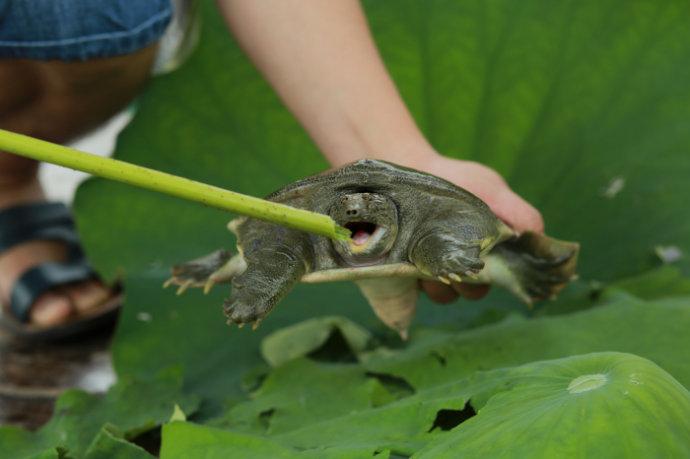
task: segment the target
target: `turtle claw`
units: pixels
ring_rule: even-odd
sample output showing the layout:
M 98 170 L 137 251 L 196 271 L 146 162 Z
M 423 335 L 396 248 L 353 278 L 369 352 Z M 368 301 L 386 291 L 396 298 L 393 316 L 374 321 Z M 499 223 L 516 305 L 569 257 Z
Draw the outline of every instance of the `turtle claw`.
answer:
M 226 321 L 226 324 L 231 327 L 234 325 L 236 325 L 238 329 L 242 329 L 246 324 L 242 322 L 235 322 L 232 318 L 228 318 Z
M 447 285 L 451 285 L 451 280 L 457 283 L 462 282 L 463 277 L 474 278 L 484 267 L 484 263 L 479 257 L 479 247 L 463 247 L 457 244 L 442 244 L 428 246 L 423 253 L 415 253 L 420 258 L 420 262 L 413 262 L 421 272 L 431 271 L 435 279 Z
M 455 273 L 450 273 L 448 276 L 449 278 L 457 283 L 461 283 L 462 281 L 461 277 Z
M 228 319 L 229 323 L 236 324 L 240 327 L 250 324 L 253 330 L 257 329 L 266 315 L 269 308 L 263 307 L 261 303 L 257 304 L 255 302 L 249 303 L 245 302 L 240 299 L 229 299 L 225 301 L 224 312 Z
M 215 282 L 212 278 L 208 278 L 203 287 L 203 292 L 205 295 L 209 293 L 215 284 Z
M 467 270 L 464 274 L 468 277 L 472 279 L 477 279 L 478 277 L 477 273 L 471 270 Z
M 185 280 L 179 287 L 176 292 L 176 295 L 179 296 L 183 294 L 189 287 L 193 285 L 194 281 L 190 280 Z
M 175 279 L 174 275 L 173 277 L 171 277 L 164 282 L 162 286 L 163 289 L 166 289 L 174 283 L 176 279 Z

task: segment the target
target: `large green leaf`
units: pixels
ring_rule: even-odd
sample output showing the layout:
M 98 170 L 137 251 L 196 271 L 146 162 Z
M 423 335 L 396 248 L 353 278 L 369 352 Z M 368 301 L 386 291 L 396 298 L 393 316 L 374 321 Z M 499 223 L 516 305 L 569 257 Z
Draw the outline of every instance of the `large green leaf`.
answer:
M 479 328 L 463 333 L 444 333 L 433 329 L 421 330 L 409 347 L 401 351 L 377 350 L 365 362 L 370 370 L 404 377 L 413 387 L 420 388 L 469 375 L 474 371 L 526 363 L 530 361 L 593 352 L 616 351 L 633 353 L 653 360 L 681 381 L 685 386 L 690 386 L 690 363 L 684 358 L 682 349 L 690 349 L 690 338 L 684 331 L 690 323 L 690 297 L 647 303 L 623 297 L 606 306 L 570 315 L 529 320 L 517 317 L 487 327 Z
M 690 364 L 677 349 L 690 349 L 690 335 L 684 332 L 690 325 L 690 297 L 680 297 L 652 302 L 644 302 L 628 295 L 616 295 L 609 299 L 608 304 L 574 314 L 528 320 L 518 316 L 513 316 L 499 323 L 458 333 L 429 328 L 417 330 L 408 345 L 398 349 L 382 346 L 359 354 L 359 359 L 370 373 L 401 378 L 413 389 L 418 390 L 467 377 L 476 371 L 523 364 L 534 360 L 560 358 L 575 354 L 581 354 L 611 350 L 636 354 L 655 361 L 685 385 L 690 387 Z M 298 325 L 279 331 L 281 340 L 302 341 L 302 328 Z M 310 396 L 322 398 L 321 404 L 325 406 L 328 398 L 335 399 L 340 387 L 333 386 L 327 396 L 317 392 L 299 396 L 303 401 Z M 312 367 L 307 367 L 301 379 L 291 384 L 302 394 L 306 382 L 320 379 L 307 371 Z M 282 378 L 286 367 L 281 367 L 264 382 L 270 387 L 277 384 L 272 380 Z M 311 349 L 305 349 L 302 355 L 293 357 L 311 357 Z M 331 328 L 325 320 L 322 325 L 325 332 Z M 270 402 L 262 409 L 278 408 Z M 314 327 L 314 320 L 308 320 L 305 324 Z M 276 339 L 270 335 L 264 342 Z M 263 386 L 259 396 L 263 394 L 267 386 Z M 277 385 L 291 385 L 287 381 Z
M 538 373 L 533 382 L 544 376 L 538 366 L 531 366 L 528 362 L 545 358 L 566 358 L 571 355 L 613 350 L 634 353 L 657 361 L 681 382 L 690 386 L 690 365 L 674 350 L 690 348 L 690 341 L 685 331 L 690 324 L 690 298 L 646 303 L 623 297 L 606 306 L 572 315 L 531 320 L 517 319 L 457 334 L 428 330 L 413 336 L 411 345 L 397 351 L 382 347 L 366 355 L 361 365 L 332 365 L 299 359 L 278 368 L 268 375 L 259 389 L 251 394 L 251 400 L 235 406 L 213 424 L 237 431 L 266 435 L 292 446 L 306 447 L 343 445 L 346 437 L 351 445 L 386 447 L 405 455 L 416 451 L 435 438 L 434 422 L 440 409 L 460 411 L 471 398 L 473 407 L 480 412 L 484 402 L 496 392 L 492 387 L 503 387 L 505 372 L 497 370 L 488 377 L 477 375 L 477 371 L 524 364 L 528 369 L 519 374 Z M 580 359 L 571 367 L 567 364 L 550 364 L 552 369 L 568 368 L 583 375 L 585 366 L 602 367 L 608 361 Z M 645 334 L 640 334 L 640 324 L 644 324 Z
M 312 319 L 279 330 L 264 338 L 261 344 L 261 355 L 272 366 L 279 366 L 285 362 L 317 351 L 329 345 L 329 341 L 336 346 L 344 348 L 341 359 L 354 359 L 356 354 L 360 354 L 372 344 L 372 337 L 369 332 L 346 318 L 335 316 L 325 316 Z M 340 343 L 335 342 L 337 339 Z
M 214 421 L 213 425 L 229 427 L 237 431 L 244 431 L 257 434 L 278 434 L 296 429 L 306 425 L 318 425 L 321 421 L 340 416 L 344 413 L 363 410 L 385 404 L 395 399 L 394 395 L 361 366 L 337 364 L 320 364 L 304 359 L 298 359 L 269 374 L 258 390 L 251 394 L 252 400 L 235 406 L 222 418 Z
M 309 417 L 299 406 L 304 397 L 296 397 L 294 385 L 269 383 L 263 394 L 246 406 L 266 413 L 266 402 L 276 403 L 273 418 L 282 416 L 282 428 L 273 429 L 273 424 L 249 436 L 236 421 L 226 426 L 231 432 L 206 427 L 172 424 L 163 431 L 164 458 L 168 450 L 185 457 L 207 457 L 208 451 L 235 451 L 245 457 L 265 455 L 293 457 L 295 450 L 312 453 L 321 449 L 321 458 L 340 451 L 339 457 L 350 457 L 344 452 L 390 451 L 399 455 L 421 457 L 590 457 L 680 457 L 690 453 L 690 392 L 652 362 L 630 354 L 598 353 L 540 362 L 477 374 L 472 377 L 427 388 L 414 395 L 378 406 L 346 405 L 348 393 L 338 402 L 338 388 L 322 376 L 334 373 L 329 365 L 297 362 L 277 370 L 278 378 L 301 381 L 314 392 L 329 391 L 331 396 L 314 396 L 326 409 L 339 407 L 322 418 L 318 403 L 308 408 L 318 415 Z M 341 370 L 353 373 L 358 370 L 356 365 L 341 366 Z M 352 381 L 344 379 L 341 387 L 347 387 Z
M 175 422 L 164 426 L 161 453 L 161 459 L 191 459 L 195 458 L 214 459 L 224 459 L 229 457 L 254 458 L 261 459 L 269 457 L 279 459 L 368 459 L 373 457 L 383 459 L 388 459 L 388 452 L 384 450 L 378 450 L 374 447 L 360 448 L 344 446 L 330 449 L 326 448 L 317 448 L 309 450 L 286 447 L 265 438 L 196 425 L 189 423 Z
M 85 459 L 151 459 L 154 457 L 143 449 L 124 439 L 124 434 L 112 426 L 105 425 L 101 430 L 90 445 L 85 454 Z
M 509 390 L 499 390 L 476 415 L 444 438 L 433 439 L 419 454 L 418 458 L 494 457 L 518 458 L 589 457 L 623 458 L 638 457 L 683 457 L 690 454 L 690 393 L 669 375 L 651 362 L 628 354 L 602 353 L 526 365 L 508 372 Z
M 131 439 L 166 422 L 172 414 L 175 404 L 179 404 L 189 412 L 194 412 L 198 405 L 198 397 L 182 394 L 182 378 L 179 369 L 169 369 L 158 374 L 156 378 L 140 379 L 125 376 L 104 396 L 89 394 L 80 390 L 69 390 L 63 393 L 57 401 L 52 419 L 38 431 L 30 433 L 11 428 L 0 428 L 0 457 L 24 458 L 31 457 L 45 450 L 59 448 L 67 452 L 69 457 L 101 457 L 105 454 L 118 454 L 129 457 L 142 457 L 145 453 L 123 439 Z

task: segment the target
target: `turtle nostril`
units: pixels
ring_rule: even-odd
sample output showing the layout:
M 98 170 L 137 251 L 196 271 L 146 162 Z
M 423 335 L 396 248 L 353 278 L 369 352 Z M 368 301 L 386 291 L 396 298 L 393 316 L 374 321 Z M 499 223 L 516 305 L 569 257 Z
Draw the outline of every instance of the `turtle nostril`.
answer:
M 357 215 L 358 213 L 358 211 L 356 210 L 347 210 L 346 213 L 348 215 Z

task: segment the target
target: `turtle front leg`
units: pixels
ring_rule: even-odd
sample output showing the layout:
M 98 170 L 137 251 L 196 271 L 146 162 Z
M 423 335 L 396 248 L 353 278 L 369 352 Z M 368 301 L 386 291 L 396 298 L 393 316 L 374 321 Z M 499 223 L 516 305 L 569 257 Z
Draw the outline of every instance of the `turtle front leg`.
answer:
M 451 281 L 460 282 L 463 277 L 474 277 L 484 268 L 484 263 L 480 258 L 482 247 L 482 238 L 467 238 L 464 232 L 444 231 L 437 228 L 423 233 L 412 246 L 409 252 L 409 259 L 422 273 L 435 278 L 449 285 Z
M 167 280 L 162 287 L 166 288 L 171 285 L 178 285 L 177 295 L 182 295 L 189 287 L 203 287 L 204 293 L 208 293 L 213 286 L 217 283 L 229 282 L 235 276 L 243 272 L 246 267 L 243 257 L 238 254 L 231 258 L 231 252 L 227 250 L 217 250 L 205 256 L 176 265 L 172 269 L 172 277 Z
M 306 249 L 299 244 L 289 246 L 285 244 L 265 247 L 245 253 L 247 268 L 242 274 L 232 279 L 232 294 L 224 303 L 224 312 L 228 319 L 228 324 L 236 323 L 239 327 L 251 322 L 255 329 L 260 322 L 291 289 L 306 271 Z

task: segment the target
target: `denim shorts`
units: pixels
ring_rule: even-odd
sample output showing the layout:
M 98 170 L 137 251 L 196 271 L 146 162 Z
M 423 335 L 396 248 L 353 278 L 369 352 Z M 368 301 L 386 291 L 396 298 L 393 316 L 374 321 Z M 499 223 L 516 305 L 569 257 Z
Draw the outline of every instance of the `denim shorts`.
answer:
M 0 0 L 0 58 L 21 58 L 47 60 L 54 59 L 69 61 L 108 57 L 132 53 L 158 40 L 164 32 L 171 18 L 172 8 L 169 0 Z

